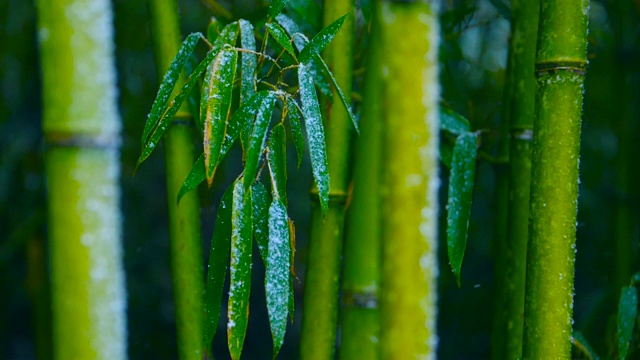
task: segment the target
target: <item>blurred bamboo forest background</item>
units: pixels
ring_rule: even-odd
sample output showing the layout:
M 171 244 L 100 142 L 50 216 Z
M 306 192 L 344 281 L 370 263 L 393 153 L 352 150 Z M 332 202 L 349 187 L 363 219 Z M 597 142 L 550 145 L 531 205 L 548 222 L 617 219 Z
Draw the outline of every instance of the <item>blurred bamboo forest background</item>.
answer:
M 580 167 L 581 181 L 578 213 L 574 329 L 582 332 L 601 355 L 609 354 L 615 346 L 615 313 L 620 289 L 638 267 L 638 241 L 640 237 L 640 75 L 640 0 L 592 0 Z M 486 131 L 480 150 L 467 254 L 462 271 L 462 285 L 459 289 L 448 266 L 445 244 L 441 241 L 438 307 L 439 358 L 489 358 L 494 289 L 493 282 L 492 242 L 495 218 L 496 150 L 504 89 L 509 31 L 509 5 L 497 0 L 451 0 L 443 2 L 441 14 L 442 40 L 440 50 L 442 101 L 471 120 L 472 128 Z M 35 339 L 47 339 L 36 334 L 35 328 L 46 331 L 47 317 L 46 222 L 40 82 L 34 1 L 4 0 L 0 2 L 0 320 L 0 359 L 35 359 Z M 170 273 L 163 158 L 153 155 L 133 177 L 142 128 L 157 88 L 146 1 L 114 0 L 120 114 L 123 122 L 122 185 L 129 353 L 131 359 L 173 359 L 177 358 Z M 295 281 L 296 310 L 295 321 L 288 329 L 280 358 L 297 358 L 306 248 L 309 229 L 311 172 L 307 161 L 298 170 L 290 163 L 290 214 L 297 227 L 296 271 L 301 281 Z M 268 358 L 272 347 L 262 287 L 256 285 L 252 291 L 251 316 L 245 351 L 246 359 Z M 240 161 L 227 161 L 212 191 L 201 191 L 204 249 L 208 248 L 218 202 L 223 190 L 240 171 Z M 182 34 L 205 30 L 212 12 L 197 0 L 180 0 Z M 362 69 L 368 41 L 363 17 L 358 15 L 358 37 L 355 54 L 355 93 L 362 90 Z M 256 18 L 263 2 L 259 0 L 219 1 L 235 17 Z M 226 346 L 223 332 L 214 339 L 214 352 L 224 354 Z M 253 277 L 260 283 L 265 271 L 257 260 Z M 307 24 L 311 33 L 318 31 L 322 12 L 318 12 L 317 22 Z M 446 182 L 443 178 L 441 203 L 444 209 Z M 439 237 L 445 236 L 443 219 Z

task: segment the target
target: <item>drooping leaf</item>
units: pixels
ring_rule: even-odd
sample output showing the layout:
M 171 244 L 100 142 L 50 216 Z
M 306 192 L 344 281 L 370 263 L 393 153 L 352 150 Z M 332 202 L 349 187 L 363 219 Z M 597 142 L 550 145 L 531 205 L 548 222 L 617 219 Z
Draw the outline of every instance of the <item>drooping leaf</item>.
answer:
M 274 93 L 270 92 L 263 101 L 257 114 L 250 137 L 246 155 L 244 183 L 245 188 L 249 188 L 254 181 L 258 170 L 259 161 L 266 144 L 266 138 L 268 126 L 273 112 L 276 98 Z
M 440 124 L 441 129 L 455 135 L 459 135 L 470 131 L 470 124 L 468 120 L 463 116 L 451 109 L 444 106 L 440 106 Z
M 323 59 L 318 55 L 316 56 L 320 64 L 322 64 L 324 70 L 328 76 L 337 92 L 342 103 L 345 108 L 354 127 L 359 134 L 359 129 L 358 124 L 351 110 L 351 105 L 345 96 L 340 86 L 327 65 Z
M 189 111 L 196 127 L 200 131 L 204 130 L 201 123 L 200 124 L 199 109 L 200 87 L 196 86 L 190 93 L 187 99 Z M 192 73 L 198 65 L 197 58 L 192 54 L 185 66 L 187 73 Z
M 269 207 L 269 201 L 268 194 L 263 184 L 259 180 L 252 185 L 252 192 L 253 200 L 252 198 L 253 214 L 253 231 L 262 260 L 266 268 L 267 261 L 269 237 L 268 219 Z
M 182 197 L 194 189 L 205 180 L 204 154 L 201 154 L 193 166 L 191 170 L 183 184 L 180 189 L 177 196 L 177 203 L 179 203 Z
M 318 4 L 314 1 L 304 0 L 290 0 L 288 6 L 289 10 L 290 9 L 302 19 L 305 23 L 310 25 L 316 31 L 320 28 L 321 24 L 320 24 L 322 17 L 322 10 Z
M 294 99 L 287 97 L 286 100 L 287 111 L 291 132 L 293 136 L 293 140 L 297 155 L 297 167 L 299 168 L 302 162 L 304 151 L 304 139 L 300 122 L 299 109 Z
M 238 179 L 234 185 L 232 214 L 231 219 L 231 241 L 230 278 L 227 332 L 229 350 L 232 360 L 240 359 L 246 333 L 248 322 L 251 281 L 252 229 L 252 195 L 251 188 L 245 190 L 242 180 Z
M 266 24 L 266 28 L 279 45 L 293 57 L 293 59 L 297 61 L 297 58 L 291 42 L 284 29 L 277 23 L 272 22 Z
M 451 166 L 451 173 L 449 183 L 447 214 L 447 240 L 449 261 L 458 284 L 460 287 L 460 272 L 466 246 L 471 207 L 475 176 L 475 167 L 477 151 L 477 133 L 467 133 L 459 136 L 456 141 L 453 151 Z
M 211 17 L 209 24 L 207 28 L 207 38 L 209 42 L 213 44 L 218 37 L 220 33 L 222 27 L 220 22 L 218 21 L 216 17 Z
M 207 104 L 203 113 L 204 119 L 204 151 L 207 184 L 211 185 L 218 164 L 222 146 L 226 135 L 227 121 L 231 102 L 233 85 L 237 64 L 237 52 L 229 46 L 225 46 L 210 66 L 205 81 L 201 102 Z
M 576 348 L 578 348 L 583 354 L 587 355 L 590 360 L 600 360 L 599 356 L 595 352 L 582 333 L 573 330 L 572 337 L 572 342 Z
M 311 162 L 313 175 L 318 189 L 321 208 L 324 215 L 328 207 L 330 182 L 328 171 L 324 130 L 318 101 L 311 72 L 306 64 L 300 64 L 298 68 L 298 73 L 300 92 L 300 98 L 302 106 L 302 112 L 304 116 L 310 153 Z
M 232 231 L 231 226 L 233 194 L 233 184 L 225 192 L 222 197 L 218 210 L 213 235 L 210 252 L 204 299 L 205 319 L 205 343 L 207 347 L 210 345 L 218 326 L 220 315 L 223 288 L 225 281 L 227 267 L 229 263 L 230 241 Z
M 274 19 L 282 10 L 286 5 L 288 2 L 288 0 L 272 0 L 269 7 L 268 14 L 271 19 Z
M 198 42 L 204 36 L 199 33 L 192 33 L 184 40 L 178 52 L 172 61 L 167 72 L 164 76 L 153 104 L 143 131 L 141 143 L 144 146 L 147 141 L 152 130 L 156 127 L 167 107 L 169 99 L 174 89 L 185 64 L 191 56 Z
M 267 160 L 271 177 L 272 190 L 274 197 L 278 199 L 287 207 L 287 201 L 286 184 L 287 180 L 286 163 L 286 138 L 284 125 L 280 123 L 272 129 L 268 144 Z
M 299 58 L 300 62 L 305 63 L 309 61 L 313 57 L 321 52 L 333 39 L 343 24 L 346 18 L 350 14 L 346 14 L 341 17 L 323 29 L 311 39 L 307 45 L 300 51 Z
M 268 224 L 269 222 L 269 247 L 266 267 L 265 280 L 265 288 L 267 305 L 273 341 L 273 358 L 275 358 L 281 347 L 284 340 L 290 295 L 290 258 L 291 254 L 289 234 L 289 225 L 287 213 L 285 205 L 277 199 L 274 198 L 269 209 Z
M 247 52 L 241 52 L 241 70 L 242 74 L 241 81 L 241 104 L 251 98 L 256 90 L 256 80 L 255 75 L 257 64 L 257 58 L 255 53 Z M 254 33 L 254 29 L 252 25 L 249 21 L 241 19 L 239 20 L 241 45 L 243 49 L 255 52 L 256 48 Z
M 617 327 L 618 343 L 618 350 L 619 358 L 623 360 L 625 359 L 628 353 L 630 342 L 632 336 L 637 314 L 638 304 L 638 294 L 636 289 L 634 286 L 622 287 L 620 298 L 618 312 L 618 323 Z
M 263 101 L 269 93 L 269 91 L 259 91 L 252 96 L 248 101 L 243 102 L 241 106 L 234 113 L 228 122 L 227 127 L 227 132 L 221 154 L 226 154 L 240 134 L 243 137 L 242 142 L 245 148 L 248 144 L 248 140 L 253 123 L 253 120 L 259 109 Z M 245 134 L 248 134 L 244 140 Z

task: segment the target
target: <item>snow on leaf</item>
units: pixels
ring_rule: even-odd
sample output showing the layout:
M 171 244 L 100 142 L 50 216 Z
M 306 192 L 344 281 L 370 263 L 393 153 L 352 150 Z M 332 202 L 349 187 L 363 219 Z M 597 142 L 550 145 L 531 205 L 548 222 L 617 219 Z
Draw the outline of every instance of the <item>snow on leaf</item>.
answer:
M 241 177 L 234 184 L 232 209 L 231 214 L 231 241 L 230 278 L 227 331 L 229 351 L 233 360 L 240 359 L 248 323 L 250 290 L 251 284 L 252 225 L 252 195 L 251 188 L 245 190 Z
M 205 180 L 204 154 L 201 154 L 197 160 L 180 189 L 177 196 L 177 201 L 178 205 L 183 196 L 194 189 Z
M 236 110 L 229 120 L 227 126 L 227 131 L 221 152 L 221 157 L 227 153 L 237 138 L 244 133 L 250 133 L 251 129 L 252 129 L 253 119 L 257 113 L 263 101 L 269 93 L 268 91 L 260 91 L 252 95 L 248 100 L 243 102 L 241 106 Z M 248 140 L 243 140 L 243 146 L 246 146 Z
M 222 299 L 222 293 L 226 275 L 226 270 L 229 262 L 229 258 L 231 231 L 231 225 L 233 194 L 233 185 L 227 189 L 223 195 L 219 206 L 214 229 L 210 252 L 204 297 L 205 319 L 205 343 L 207 347 L 211 342 L 215 334 L 219 322 Z M 202 172 L 204 176 L 204 163 L 202 163 Z
M 268 144 L 267 158 L 271 179 L 273 197 L 281 201 L 286 207 L 287 203 L 286 184 L 287 180 L 286 165 L 286 141 L 284 124 L 280 123 L 272 129 Z
M 471 207 L 475 176 L 475 167 L 477 151 L 477 133 L 466 133 L 459 136 L 456 141 L 453 152 L 448 194 L 447 217 L 447 240 L 449 261 L 458 284 L 460 287 L 460 272 L 466 246 Z
M 322 66 L 325 72 L 328 76 L 335 89 L 338 94 L 341 101 L 346 110 L 353 125 L 357 132 L 359 133 L 359 128 L 356 119 L 351 110 L 351 106 L 334 76 L 325 62 L 319 55 L 315 55 L 317 59 Z
M 274 108 L 276 97 L 275 93 L 270 92 L 263 101 L 258 111 L 254 125 L 249 140 L 246 157 L 244 183 L 245 188 L 249 188 L 255 180 L 261 155 L 265 147 L 267 130 Z
M 297 155 L 297 167 L 299 168 L 302 162 L 304 151 L 304 139 L 300 122 L 299 110 L 298 106 L 293 98 L 287 97 L 286 100 L 287 112 L 293 140 Z
M 291 55 L 297 62 L 297 58 L 290 39 L 287 35 L 285 31 L 281 26 L 276 23 L 267 23 L 266 28 L 280 46 Z
M 255 75 L 257 64 L 257 58 L 255 53 L 247 52 L 241 52 L 241 70 L 242 74 L 241 79 L 241 104 L 251 98 L 256 90 L 256 82 Z M 256 51 L 256 46 L 254 34 L 254 29 L 252 25 L 249 21 L 241 19 L 239 20 L 240 32 L 240 39 L 242 48 L 251 51 Z
M 470 126 L 469 122 L 465 117 L 451 109 L 441 105 L 440 112 L 440 119 L 441 129 L 455 135 L 459 135 L 467 132 L 470 130 Z
M 636 289 L 634 286 L 622 287 L 620 298 L 618 312 L 618 323 L 617 327 L 618 343 L 618 350 L 619 358 L 624 360 L 627 356 L 632 335 L 636 319 L 638 306 L 638 294 Z
M 253 197 L 252 201 L 253 211 L 253 231 L 261 257 L 266 267 L 267 263 L 268 245 L 269 240 L 268 235 L 268 211 L 269 205 L 268 194 L 263 184 L 258 181 L 252 185 L 252 191 Z
M 290 246 L 288 218 L 286 208 L 283 203 L 276 199 L 274 199 L 269 209 L 268 224 L 269 222 L 269 247 L 266 267 L 265 282 L 265 288 L 268 312 L 273 340 L 273 358 L 275 358 L 281 347 L 284 340 L 284 336 L 286 329 L 286 322 L 289 308 L 290 286 L 290 259 L 291 250 Z
M 333 39 L 342 26 L 345 20 L 349 13 L 347 13 L 323 29 L 311 39 L 307 45 L 300 51 L 299 58 L 300 62 L 305 63 L 312 59 L 316 55 L 320 53 Z
M 300 92 L 300 99 L 302 106 L 302 112 L 304 116 L 310 153 L 311 162 L 313 175 L 318 189 L 322 213 L 325 215 L 328 207 L 330 182 L 328 171 L 324 130 L 318 101 L 311 72 L 309 70 L 307 65 L 300 64 L 298 68 L 298 72 Z
M 268 11 L 269 18 L 273 19 L 274 18 L 279 14 L 286 5 L 288 2 L 288 0 L 272 0 Z

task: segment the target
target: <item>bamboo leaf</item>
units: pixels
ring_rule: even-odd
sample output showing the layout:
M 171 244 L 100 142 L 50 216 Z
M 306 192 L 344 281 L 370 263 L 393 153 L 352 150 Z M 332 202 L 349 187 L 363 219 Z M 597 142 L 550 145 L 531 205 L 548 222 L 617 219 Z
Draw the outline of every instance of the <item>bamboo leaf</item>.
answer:
M 325 139 L 323 124 L 316 92 L 314 87 L 313 76 L 309 70 L 308 66 L 304 64 L 300 64 L 298 68 L 298 72 L 300 92 L 300 98 L 302 105 L 302 110 L 305 120 L 308 141 L 313 175 L 318 188 L 320 203 L 323 215 L 326 214 L 328 206 L 330 182 L 327 166 L 327 161 Z
M 232 359 L 240 359 L 248 323 L 250 290 L 251 286 L 252 227 L 252 195 L 251 188 L 245 191 L 242 180 L 238 179 L 234 185 L 233 196 L 233 203 L 231 219 L 231 241 L 230 278 L 227 331 L 229 351 Z
M 286 207 L 287 201 L 286 185 L 287 181 L 286 164 L 286 139 L 284 126 L 281 122 L 271 130 L 271 134 L 268 145 L 267 157 L 271 178 L 273 197 L 280 200 Z
M 190 93 L 187 99 L 189 111 L 194 121 L 195 126 L 199 131 L 203 131 L 203 125 L 200 121 L 199 110 L 199 101 L 200 95 L 199 86 L 196 86 Z M 192 54 L 185 66 L 187 73 L 193 73 L 198 64 L 197 58 Z
M 307 24 L 317 31 L 321 27 L 322 10 L 319 5 L 315 1 L 303 0 L 293 0 L 289 1 L 288 8 L 292 10 Z
M 262 260 L 266 268 L 267 260 L 269 237 L 268 219 L 269 207 L 269 203 L 267 191 L 262 183 L 258 181 L 252 185 L 253 225 L 253 231 Z
M 228 122 L 226 138 L 223 144 L 222 153 L 226 154 L 240 134 L 242 137 L 242 144 L 245 149 L 248 144 L 248 139 L 252 128 L 253 120 L 259 109 L 262 103 L 269 93 L 269 91 L 259 91 L 252 96 L 248 101 L 243 102 L 241 106 L 234 113 Z M 245 134 L 247 134 L 245 139 Z
M 300 110 L 297 105 L 294 99 L 287 97 L 286 100 L 287 111 L 291 132 L 293 136 L 293 140 L 297 155 L 297 167 L 299 168 L 302 162 L 304 151 L 304 139 L 301 126 L 299 112 Z
M 207 104 L 203 113 L 204 133 L 204 158 L 207 183 L 211 185 L 218 164 L 222 146 L 225 139 L 227 126 L 226 126 L 230 108 L 233 86 L 237 64 L 237 53 L 234 49 L 227 45 L 222 49 L 217 57 L 210 65 L 205 81 L 201 102 Z
M 269 32 L 280 46 L 291 55 L 296 62 L 297 58 L 290 39 L 282 27 L 276 23 L 267 23 L 266 27 Z
M 447 224 L 447 240 L 449 260 L 459 287 L 460 285 L 460 272 L 466 246 L 472 199 L 475 174 L 475 166 L 477 151 L 477 134 L 473 133 L 467 133 L 459 136 L 456 141 L 453 151 L 451 174 L 449 184 Z
M 453 144 L 445 139 L 441 138 L 439 145 L 439 155 L 442 162 L 448 169 L 451 169 L 451 165 L 453 154 Z
M 449 108 L 442 106 L 440 108 L 440 123 L 441 129 L 455 135 L 460 135 L 466 133 L 470 131 L 470 123 L 465 117 Z
M 207 38 L 209 42 L 213 44 L 215 42 L 219 35 L 221 30 L 221 24 L 217 19 L 216 17 L 211 17 L 209 24 L 207 28 Z
M 640 272 L 636 273 L 631 277 L 631 285 L 633 285 L 640 284 Z
M 253 126 L 247 149 L 246 157 L 244 183 L 245 188 L 249 188 L 254 181 L 258 170 L 259 161 L 262 153 L 265 147 L 266 141 L 267 130 L 274 108 L 276 97 L 274 93 L 270 92 L 265 99 L 264 99 L 256 116 L 256 120 Z
M 577 348 L 583 353 L 588 356 L 589 360 L 600 360 L 599 356 L 595 352 L 582 333 L 573 331 L 572 336 L 572 342 L 576 348 Z
M 269 7 L 268 14 L 271 19 L 274 19 L 282 10 L 286 5 L 288 2 L 288 0 L 272 0 Z
M 638 304 L 638 294 L 636 289 L 634 286 L 622 287 L 620 298 L 618 312 L 618 323 L 617 327 L 618 343 L 618 350 L 619 358 L 623 360 L 625 359 L 628 353 L 630 342 L 632 336 L 637 314 Z
M 177 203 L 179 203 L 182 197 L 194 189 L 205 180 L 204 154 L 202 154 L 198 158 L 180 189 L 177 196 Z
M 257 64 L 257 58 L 255 53 L 247 52 L 241 52 L 241 70 L 242 74 L 241 81 L 241 104 L 251 98 L 256 91 L 256 80 L 255 75 Z M 243 49 L 255 52 L 256 50 L 256 46 L 254 34 L 254 29 L 252 25 L 249 21 L 241 19 L 239 21 L 241 45 Z
M 338 94 L 341 101 L 346 110 L 353 125 L 357 132 L 359 133 L 359 129 L 358 124 L 351 110 L 351 106 L 349 102 L 345 96 L 341 88 L 324 60 L 318 55 L 316 57 L 331 81 Z
M 206 282 L 204 308 L 205 306 L 205 343 L 207 348 L 209 347 L 217 329 L 220 315 L 223 287 L 225 282 L 226 272 L 229 261 L 231 231 L 232 204 L 233 200 L 233 184 L 225 191 L 220 202 L 216 219 L 210 251 L 207 276 Z
M 287 213 L 285 205 L 275 197 L 269 209 L 268 224 L 269 222 L 269 246 L 265 278 L 265 288 L 267 304 L 273 342 L 273 358 L 275 359 L 283 343 L 286 329 L 286 321 L 289 308 L 290 288 L 290 259 L 291 253 L 289 233 L 289 225 Z
M 305 63 L 310 60 L 316 55 L 320 54 L 320 53 L 333 39 L 343 24 L 346 18 L 350 14 L 345 14 L 334 22 L 323 29 L 311 39 L 307 45 L 300 51 L 299 58 L 300 62 Z

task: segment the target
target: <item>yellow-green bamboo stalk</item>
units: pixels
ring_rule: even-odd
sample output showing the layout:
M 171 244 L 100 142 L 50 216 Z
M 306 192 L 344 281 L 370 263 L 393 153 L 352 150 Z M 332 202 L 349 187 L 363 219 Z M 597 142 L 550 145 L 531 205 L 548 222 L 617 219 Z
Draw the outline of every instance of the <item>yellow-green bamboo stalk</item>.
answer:
M 578 189 L 578 171 L 584 78 L 586 66 L 587 30 L 589 7 L 589 0 L 541 0 L 535 71 L 537 80 L 536 105 L 532 162 L 531 193 L 531 222 L 527 256 L 523 357 L 527 359 L 551 358 L 556 359 L 569 359 L 571 354 L 571 346 L 575 245 Z
M 207 344 L 203 344 L 203 309 L 202 305 L 204 282 L 203 261 L 199 205 L 197 192 L 189 192 L 177 204 L 177 195 L 194 162 L 193 119 L 185 101 L 176 116 L 174 122 L 165 134 L 164 138 L 167 190 L 167 201 L 169 220 L 169 232 L 173 291 L 179 359 L 202 359 Z M 175 0 L 151 0 L 149 4 L 153 43 L 156 60 L 158 79 L 162 79 L 172 60 L 179 49 L 181 40 L 178 16 L 178 7 Z
M 436 323 L 437 310 L 436 303 L 438 198 L 438 142 L 439 126 L 438 103 L 439 94 L 438 75 L 438 50 L 439 42 L 438 3 L 434 1 L 382 1 L 377 8 L 380 17 L 381 41 L 383 88 L 383 113 L 382 202 L 381 226 L 382 232 L 382 283 L 380 303 L 381 319 L 381 357 L 385 359 L 435 359 L 437 346 Z
M 48 222 L 51 262 L 54 359 L 126 359 L 125 283 L 122 261 L 119 174 L 120 125 L 116 101 L 116 74 L 115 69 L 111 2 L 104 0 L 38 0 L 38 30 L 41 53 L 44 109 L 43 130 L 47 145 L 46 166 L 48 193 Z
M 301 360 L 334 358 L 338 311 L 338 300 L 340 264 L 342 253 L 342 240 L 349 172 L 348 167 L 351 120 L 341 103 L 334 88 L 334 105 L 328 104 L 326 113 L 329 120 L 325 124 L 327 149 L 328 172 L 330 180 L 330 198 L 327 212 L 324 218 L 318 203 L 312 209 L 311 234 L 309 249 L 309 257 L 305 282 L 301 340 Z M 355 0 L 327 0 L 324 5 L 324 23 L 328 25 L 345 14 L 349 13 L 341 29 L 324 52 L 323 57 L 327 62 L 344 94 L 349 98 L 352 88 L 353 49 L 355 30 Z

